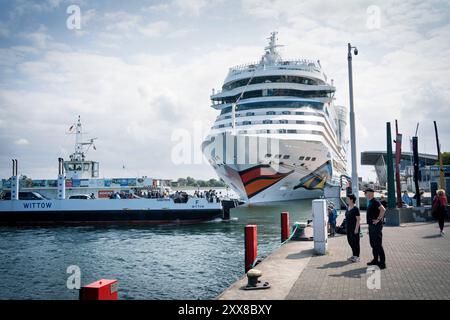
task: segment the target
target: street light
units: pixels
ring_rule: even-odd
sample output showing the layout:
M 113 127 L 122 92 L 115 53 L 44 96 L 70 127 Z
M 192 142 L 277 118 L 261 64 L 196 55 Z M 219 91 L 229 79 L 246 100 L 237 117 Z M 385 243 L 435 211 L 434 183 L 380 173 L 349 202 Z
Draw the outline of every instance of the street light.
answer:
M 352 49 L 355 56 L 358 55 L 358 50 L 356 47 L 352 47 L 350 43 L 348 43 L 348 62 L 349 84 L 350 110 L 350 116 L 351 150 L 352 172 L 352 191 L 355 196 L 357 201 L 356 205 L 359 206 L 359 186 L 357 168 L 356 138 L 355 129 L 355 118 L 353 98 L 353 88 L 352 65 Z

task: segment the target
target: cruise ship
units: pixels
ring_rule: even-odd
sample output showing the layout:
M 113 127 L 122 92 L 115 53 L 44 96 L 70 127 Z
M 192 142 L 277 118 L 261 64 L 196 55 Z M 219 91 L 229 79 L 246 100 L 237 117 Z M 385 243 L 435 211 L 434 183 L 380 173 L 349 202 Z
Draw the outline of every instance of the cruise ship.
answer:
M 213 92 L 211 96 L 212 107 L 220 112 L 202 144 L 202 152 L 218 175 L 247 203 L 269 202 L 323 197 L 338 191 L 342 178 L 347 175 L 347 150 L 348 140 L 346 135 L 347 115 L 347 107 L 334 105 L 335 88 L 323 71 L 319 60 L 283 60 L 278 52 L 277 33 L 272 31 L 264 54 L 259 61 L 230 68 L 221 90 Z

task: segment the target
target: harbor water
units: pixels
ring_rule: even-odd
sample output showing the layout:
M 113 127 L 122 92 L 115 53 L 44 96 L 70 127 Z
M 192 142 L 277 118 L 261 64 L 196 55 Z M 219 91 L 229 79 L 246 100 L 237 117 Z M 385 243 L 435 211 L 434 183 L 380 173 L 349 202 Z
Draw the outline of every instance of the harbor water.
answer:
M 80 268 L 82 285 L 104 278 L 109 279 L 119 279 L 119 299 L 213 299 L 244 273 L 244 225 L 255 223 L 258 227 L 258 258 L 264 258 L 280 245 L 280 212 L 289 210 L 291 223 L 311 219 L 311 199 L 240 207 L 231 211 L 232 221 L 215 221 L 192 225 L 84 227 L 15 228 L 7 227 L 0 227 L 0 299 L 78 299 L 78 291 L 67 287 L 67 280 L 70 274 L 66 273 L 68 267 L 74 265 Z

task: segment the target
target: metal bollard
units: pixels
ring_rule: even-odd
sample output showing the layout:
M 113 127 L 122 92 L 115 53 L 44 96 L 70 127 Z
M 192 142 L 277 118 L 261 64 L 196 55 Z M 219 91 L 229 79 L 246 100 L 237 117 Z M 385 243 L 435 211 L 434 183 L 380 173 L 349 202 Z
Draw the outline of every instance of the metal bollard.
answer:
M 116 280 L 112 280 L 103 279 L 84 286 L 80 289 L 79 300 L 118 300 L 118 287 L 117 289 L 118 281 Z
M 289 218 L 289 213 L 287 212 L 282 212 L 281 215 L 281 242 L 285 242 L 290 237 Z
M 251 269 L 253 268 L 253 265 L 256 260 L 257 256 L 257 226 L 255 225 L 247 225 L 245 228 L 245 273 L 246 273 Z

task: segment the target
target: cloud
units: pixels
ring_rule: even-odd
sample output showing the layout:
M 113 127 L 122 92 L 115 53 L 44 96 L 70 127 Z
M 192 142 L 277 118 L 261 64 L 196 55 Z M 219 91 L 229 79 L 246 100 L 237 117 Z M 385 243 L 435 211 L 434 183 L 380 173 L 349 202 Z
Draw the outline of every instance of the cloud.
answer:
M 220 0 L 173 0 L 172 4 L 177 10 L 180 14 L 185 14 L 194 16 L 198 16 L 204 9 L 208 7 L 210 8 L 216 5 L 217 4 L 223 2 Z
M 145 36 L 145 37 L 152 38 L 159 37 L 161 36 L 168 30 L 169 26 L 168 22 L 164 21 L 158 21 L 145 25 L 147 26 L 141 27 L 139 28 L 139 32 Z
M 13 142 L 17 145 L 28 145 L 29 143 L 29 141 L 28 140 L 24 138 L 21 138 Z
M 157 12 L 165 12 L 169 10 L 170 9 L 170 5 L 167 3 L 159 3 L 161 4 L 156 4 L 143 7 L 141 10 L 144 12 L 154 13 Z
M 59 7 L 62 2 L 61 0 L 44 0 L 36 2 L 32 2 L 25 0 L 15 0 L 14 7 L 10 14 L 13 17 L 19 17 L 25 14 L 32 13 L 36 13 L 49 12 Z

